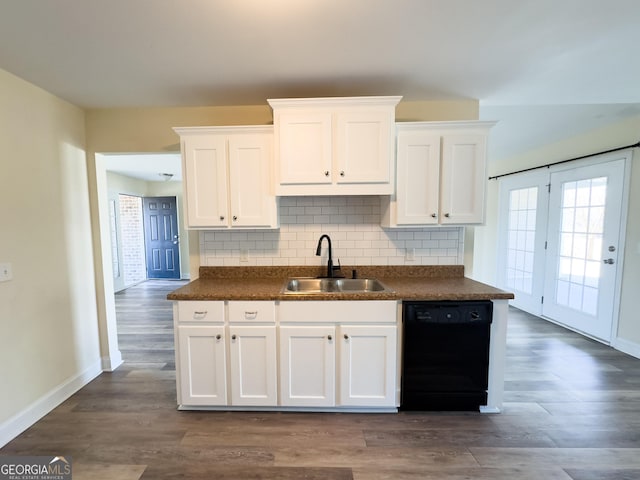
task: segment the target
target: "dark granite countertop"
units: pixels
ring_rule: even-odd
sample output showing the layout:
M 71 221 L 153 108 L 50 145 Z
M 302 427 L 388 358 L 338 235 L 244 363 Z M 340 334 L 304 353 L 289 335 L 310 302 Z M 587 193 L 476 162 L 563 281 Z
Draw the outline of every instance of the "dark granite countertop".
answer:
M 305 294 L 284 294 L 282 289 L 287 278 L 294 277 L 315 277 L 323 274 L 324 268 L 317 267 L 200 267 L 200 278 L 172 292 L 166 297 L 170 300 L 345 300 L 468 300 L 509 299 L 515 298 L 513 294 L 464 277 L 464 267 L 460 265 L 451 266 L 371 266 L 343 267 L 343 272 L 349 277 L 353 268 L 357 271 L 358 278 L 376 278 L 393 292 Z

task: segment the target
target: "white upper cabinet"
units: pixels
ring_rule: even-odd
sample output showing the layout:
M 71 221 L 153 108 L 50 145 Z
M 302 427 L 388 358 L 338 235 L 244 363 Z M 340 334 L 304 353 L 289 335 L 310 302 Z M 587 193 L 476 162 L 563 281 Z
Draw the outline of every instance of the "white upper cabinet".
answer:
M 293 195 L 345 195 L 390 194 L 394 187 L 394 150 L 395 108 L 401 97 L 346 97 L 340 98 L 290 99 L 272 99 L 268 100 L 274 111 L 276 195 Z
M 272 150 L 273 132 L 272 127 L 261 127 L 243 126 L 241 127 L 194 127 L 173 129 L 180 135 L 183 164 L 186 223 L 188 228 L 204 229 L 213 228 L 278 228 L 277 201 L 273 193 L 271 170 L 272 166 Z
M 395 194 L 382 199 L 382 225 L 388 227 L 405 227 L 431 225 L 453 225 L 482 224 L 484 220 L 486 179 L 486 149 L 488 133 L 494 122 L 470 121 L 466 122 L 410 122 L 397 124 L 397 184 Z

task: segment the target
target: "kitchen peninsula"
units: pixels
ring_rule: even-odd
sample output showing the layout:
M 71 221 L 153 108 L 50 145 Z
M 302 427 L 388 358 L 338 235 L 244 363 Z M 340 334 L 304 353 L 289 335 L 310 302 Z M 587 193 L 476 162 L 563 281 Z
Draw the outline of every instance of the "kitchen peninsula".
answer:
M 360 266 L 342 269 L 349 276 L 378 279 L 388 289 L 384 291 L 355 292 L 286 293 L 284 286 L 288 278 L 322 276 L 326 271 L 323 266 L 301 267 L 200 267 L 200 278 L 169 294 L 168 299 L 174 301 L 174 318 L 178 404 L 181 409 L 363 411 L 397 412 L 401 399 L 402 303 L 408 301 L 491 301 L 494 307 L 490 333 L 488 393 L 487 404 L 480 407 L 483 412 L 498 413 L 502 406 L 508 300 L 514 298 L 512 294 L 464 277 L 464 266 Z

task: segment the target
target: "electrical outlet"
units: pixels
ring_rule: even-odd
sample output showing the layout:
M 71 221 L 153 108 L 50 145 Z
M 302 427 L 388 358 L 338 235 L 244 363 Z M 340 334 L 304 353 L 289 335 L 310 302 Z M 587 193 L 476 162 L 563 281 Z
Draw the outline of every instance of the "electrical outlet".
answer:
M 240 261 L 243 262 L 248 262 L 249 260 L 249 254 L 247 249 L 241 249 L 240 252 Z
M 408 261 L 415 261 L 415 248 L 406 248 L 405 253 L 405 260 Z
M 12 263 L 0 263 L 0 282 L 7 281 L 9 281 L 13 279 L 11 264 Z

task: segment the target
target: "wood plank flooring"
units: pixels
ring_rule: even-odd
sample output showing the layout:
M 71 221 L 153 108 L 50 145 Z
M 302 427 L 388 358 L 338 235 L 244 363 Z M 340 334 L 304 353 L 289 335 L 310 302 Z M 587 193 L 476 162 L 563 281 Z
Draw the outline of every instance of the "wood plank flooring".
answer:
M 640 361 L 542 320 L 512 309 L 509 320 L 505 410 L 499 416 L 470 413 L 329 414 L 226 412 L 180 412 L 176 410 L 171 303 L 164 296 L 181 283 L 149 280 L 116 296 L 120 345 L 126 363 L 114 373 L 104 373 L 1 450 L 0 454 L 72 456 L 75 480 L 203 479 L 460 480 L 464 479 L 497 480 L 575 480 L 640 479 Z

